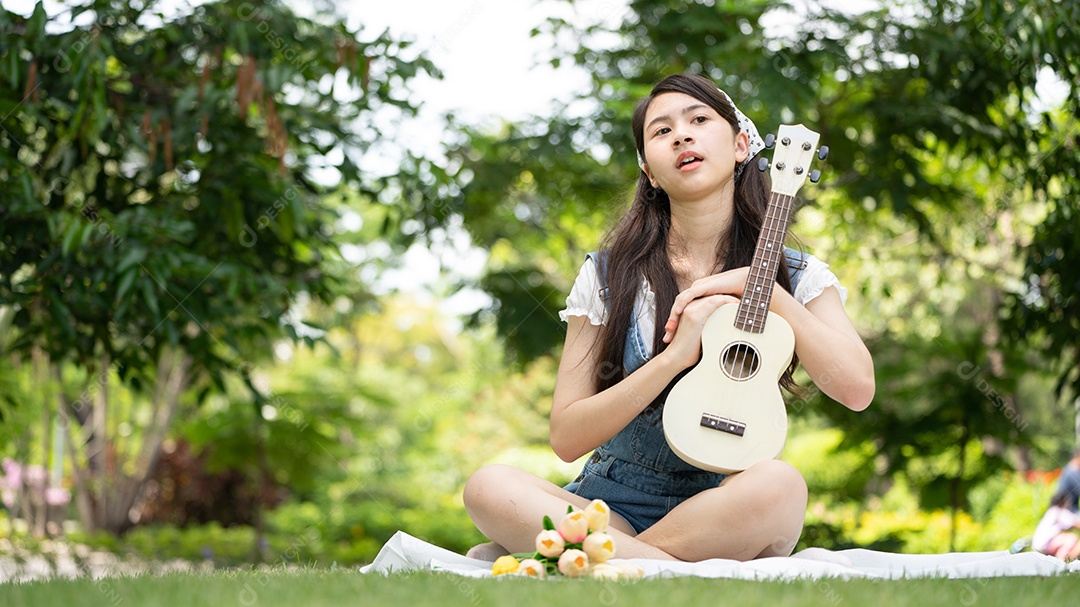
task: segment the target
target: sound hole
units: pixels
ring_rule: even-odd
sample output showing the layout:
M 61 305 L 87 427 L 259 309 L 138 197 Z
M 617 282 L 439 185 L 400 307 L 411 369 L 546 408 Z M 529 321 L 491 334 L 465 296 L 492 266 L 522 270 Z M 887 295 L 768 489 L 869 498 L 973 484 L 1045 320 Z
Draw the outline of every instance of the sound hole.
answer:
M 744 381 L 753 377 L 758 370 L 760 362 L 759 356 L 753 345 L 746 342 L 735 342 L 727 346 L 722 352 L 720 358 L 720 365 L 725 375 L 736 381 Z

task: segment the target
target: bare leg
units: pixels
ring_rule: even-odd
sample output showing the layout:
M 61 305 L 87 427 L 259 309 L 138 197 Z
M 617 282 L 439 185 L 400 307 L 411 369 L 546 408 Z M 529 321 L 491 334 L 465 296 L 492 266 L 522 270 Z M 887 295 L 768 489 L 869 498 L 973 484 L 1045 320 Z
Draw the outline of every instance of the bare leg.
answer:
M 1070 560 L 1076 558 L 1080 551 L 1080 537 L 1070 532 L 1066 531 L 1058 534 L 1052 541 L 1050 547 L 1047 552 L 1052 555 L 1063 560 Z
M 511 554 L 505 548 L 493 542 L 486 542 L 472 547 L 466 554 L 467 557 L 486 561 L 493 562 L 501 556 Z
M 698 561 L 714 558 L 726 558 L 744 561 L 760 557 L 789 555 L 797 542 L 804 522 L 807 502 L 806 484 L 799 472 L 789 464 L 778 460 L 768 460 L 757 464 L 742 472 L 729 477 L 717 488 L 707 490 L 685 501 L 654 525 L 637 536 L 640 541 L 652 545 L 681 560 Z
M 1072 548 L 1068 552 L 1065 557 L 1065 560 L 1069 561 L 1077 559 L 1080 555 L 1080 541 L 1074 541 Z
M 717 488 L 705 491 L 679 505 L 653 526 L 636 536 L 627 522 L 613 513 L 610 531 L 615 538 L 619 558 L 648 558 L 698 561 L 714 558 L 749 560 L 760 557 L 789 555 L 797 542 L 804 522 L 807 500 L 807 486 L 798 471 L 785 462 L 770 459 L 728 478 Z M 482 468 L 469 479 L 464 494 L 466 508 L 478 529 L 495 542 L 475 547 L 476 554 L 492 554 L 505 545 L 507 552 L 531 552 L 545 513 L 557 522 L 565 512 L 568 503 L 584 509 L 588 501 L 538 477 L 508 466 L 493 465 Z
M 465 486 L 464 499 L 466 509 L 478 529 L 498 546 L 504 547 L 508 553 L 533 552 L 535 548 L 535 537 L 542 529 L 542 519 L 547 514 L 557 523 L 566 512 L 568 503 L 583 510 L 591 501 L 567 491 L 556 485 L 519 469 L 503 465 L 490 465 L 482 468 L 472 475 Z M 643 558 L 675 560 L 671 555 L 652 545 L 635 539 L 633 528 L 622 518 L 612 512 L 609 530 L 617 545 L 617 555 L 621 558 Z M 483 544 L 474 549 L 477 555 L 493 553 L 494 548 L 480 548 Z

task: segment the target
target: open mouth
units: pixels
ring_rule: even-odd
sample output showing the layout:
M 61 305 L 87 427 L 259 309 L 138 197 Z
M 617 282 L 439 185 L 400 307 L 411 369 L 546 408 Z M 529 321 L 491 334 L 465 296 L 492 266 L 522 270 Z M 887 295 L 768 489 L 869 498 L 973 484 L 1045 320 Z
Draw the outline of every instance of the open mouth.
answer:
M 680 157 L 677 162 L 677 168 L 680 170 L 688 170 L 696 167 L 702 163 L 703 159 L 695 153 L 685 154 Z

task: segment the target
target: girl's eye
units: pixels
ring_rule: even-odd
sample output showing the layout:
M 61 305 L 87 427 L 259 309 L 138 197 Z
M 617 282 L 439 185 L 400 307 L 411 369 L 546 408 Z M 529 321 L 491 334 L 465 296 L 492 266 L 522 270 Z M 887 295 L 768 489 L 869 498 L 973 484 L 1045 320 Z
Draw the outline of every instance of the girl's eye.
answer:
M 707 119 L 707 117 L 702 115 L 703 116 L 698 116 L 694 118 L 693 122 L 699 124 L 705 122 Z
M 657 136 L 665 134 L 671 130 L 667 127 L 660 127 L 660 128 L 656 130 L 655 135 Z

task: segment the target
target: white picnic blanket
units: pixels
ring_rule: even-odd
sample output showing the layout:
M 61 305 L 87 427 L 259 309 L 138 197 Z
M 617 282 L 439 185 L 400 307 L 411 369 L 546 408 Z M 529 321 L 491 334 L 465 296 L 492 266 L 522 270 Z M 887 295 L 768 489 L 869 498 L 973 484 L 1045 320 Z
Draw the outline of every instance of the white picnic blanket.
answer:
M 1080 560 L 1067 564 L 1056 558 L 1032 552 L 1011 554 L 1007 551 L 930 554 L 900 554 L 861 549 L 834 551 L 810 547 L 789 557 L 764 558 L 748 562 L 720 559 L 713 559 L 694 563 L 641 559 L 628 559 L 643 569 L 646 577 L 664 577 L 687 576 L 760 580 L 776 580 L 834 578 L 870 578 L 893 579 L 926 577 L 969 578 L 1018 576 L 1051 576 L 1066 573 L 1080 573 Z M 490 577 L 491 563 L 466 557 L 398 531 L 382 548 L 373 562 L 361 569 L 362 573 L 390 573 L 411 570 L 426 570 L 448 572 L 470 577 Z

